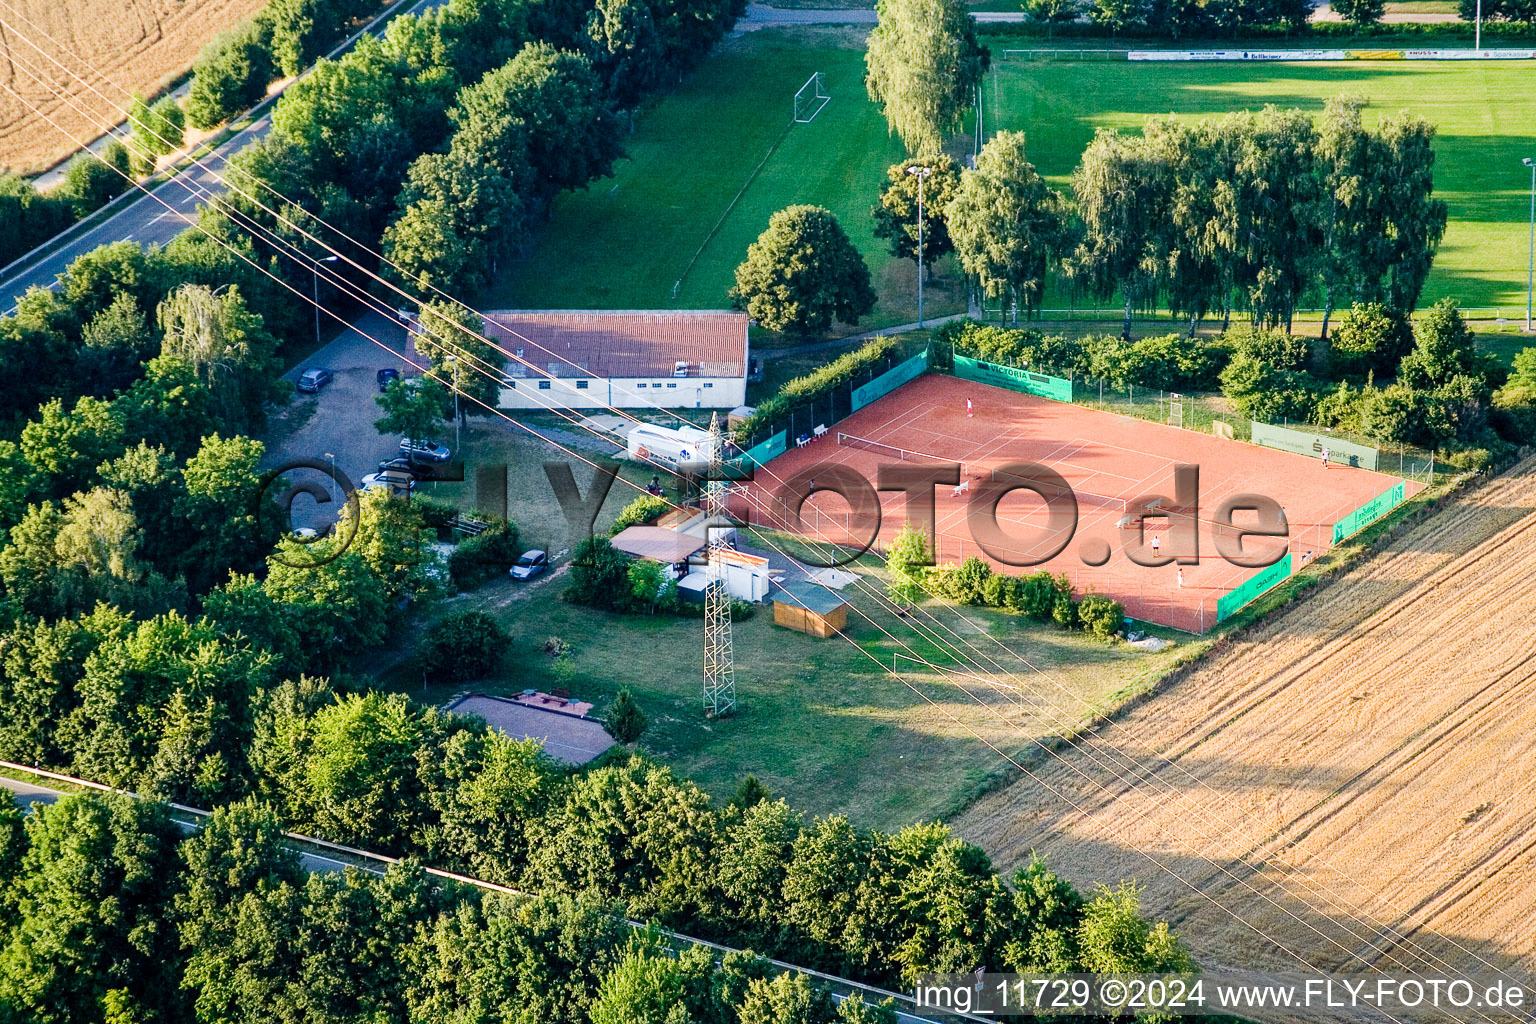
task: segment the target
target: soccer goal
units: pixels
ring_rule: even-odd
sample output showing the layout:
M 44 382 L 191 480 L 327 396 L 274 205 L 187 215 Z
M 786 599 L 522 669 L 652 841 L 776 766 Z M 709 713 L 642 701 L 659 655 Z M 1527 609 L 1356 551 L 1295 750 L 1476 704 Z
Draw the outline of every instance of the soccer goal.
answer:
M 795 95 L 793 107 L 793 122 L 798 123 L 808 123 L 813 120 L 830 99 L 823 83 L 821 72 L 813 74 Z

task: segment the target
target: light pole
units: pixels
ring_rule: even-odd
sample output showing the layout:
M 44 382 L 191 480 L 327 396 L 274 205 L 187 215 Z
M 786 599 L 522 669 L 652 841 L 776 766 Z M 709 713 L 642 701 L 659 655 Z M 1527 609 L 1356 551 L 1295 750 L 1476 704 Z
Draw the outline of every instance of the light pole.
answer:
M 918 304 L 917 325 L 920 330 L 923 326 L 924 314 L 923 304 L 924 268 L 924 225 L 923 208 L 924 186 L 926 178 L 932 174 L 932 167 L 918 165 L 907 168 L 907 173 L 916 176 L 918 183 L 918 219 L 917 266 L 918 278 L 917 300 Z
M 1532 293 L 1533 283 L 1536 283 L 1536 161 L 1531 158 L 1523 158 L 1523 165 L 1532 170 L 1531 192 L 1530 235 L 1528 265 L 1528 297 L 1526 327 L 1527 332 L 1532 331 Z
M 1477 0 L 1475 18 L 1475 35 L 1474 50 L 1480 50 L 1480 37 L 1482 0 Z
M 335 468 L 334 455 L 327 451 L 324 456 L 329 460 L 331 471 L 327 484 L 327 492 L 334 498 L 333 488 L 335 483 Z
M 318 263 L 336 262 L 339 258 L 336 254 L 328 257 L 320 258 L 314 261 L 316 265 L 312 268 L 313 280 L 313 299 L 315 322 L 315 335 L 317 347 L 320 343 L 320 307 L 318 301 Z
M 455 437 L 455 452 L 457 453 L 461 446 L 461 418 L 459 400 L 459 377 L 457 369 L 457 356 L 448 353 L 445 357 L 445 361 L 453 365 L 451 371 L 451 383 L 455 400 L 454 415 L 456 432 Z

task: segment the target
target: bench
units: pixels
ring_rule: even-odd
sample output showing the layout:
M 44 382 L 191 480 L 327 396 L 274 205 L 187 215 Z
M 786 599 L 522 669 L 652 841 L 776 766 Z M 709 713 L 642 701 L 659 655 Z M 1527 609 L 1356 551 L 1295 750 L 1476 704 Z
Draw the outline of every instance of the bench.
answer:
M 825 435 L 828 431 L 828 427 L 824 424 L 819 424 L 813 428 L 813 434 L 816 439 L 819 439 Z

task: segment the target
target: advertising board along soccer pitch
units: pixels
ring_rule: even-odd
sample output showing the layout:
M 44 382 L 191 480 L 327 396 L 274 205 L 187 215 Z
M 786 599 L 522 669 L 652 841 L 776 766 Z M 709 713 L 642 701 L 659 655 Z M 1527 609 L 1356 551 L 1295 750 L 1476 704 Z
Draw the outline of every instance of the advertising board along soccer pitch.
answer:
M 857 471 L 874 484 L 881 465 L 902 461 L 943 461 L 961 464 L 961 483 L 935 487 L 936 563 L 988 556 L 973 538 L 967 512 L 980 485 L 996 485 L 1010 463 L 1037 463 L 1060 473 L 1078 503 L 1078 526 L 1064 550 L 1032 567 L 1008 566 L 988 558 L 995 570 L 1018 574 L 1042 570 L 1067 575 L 1079 596 L 1090 591 L 1118 600 L 1132 618 L 1202 633 L 1336 542 L 1369 522 L 1366 506 L 1382 514 L 1423 486 L 1354 466 L 1142 420 L 932 372 L 859 409 L 819 440 L 771 458 L 741 490 L 753 520 L 794 530 L 811 541 L 863 545 L 846 499 L 823 486 L 814 488 L 793 528 L 776 510 L 775 497 L 783 482 L 831 463 Z M 1266 568 L 1240 567 L 1217 553 L 1215 510 L 1229 497 L 1248 494 L 1272 498 L 1282 509 L 1289 537 L 1248 539 L 1245 551 L 1285 549 L 1290 562 Z M 1045 534 L 1046 508 L 1040 496 L 1016 489 L 997 502 L 996 523 L 1024 555 Z M 1199 543 L 1197 563 L 1144 566 L 1129 559 L 1125 548 L 1141 544 L 1144 560 L 1156 539 L 1161 556 L 1172 554 L 1170 526 L 1182 515 L 1193 515 Z M 905 493 L 882 490 L 876 552 L 882 551 L 907 520 Z M 1189 511 L 1148 497 L 1174 498 L 1174 467 L 1181 464 L 1199 467 L 1198 503 Z M 1238 511 L 1233 520 L 1239 527 L 1253 521 Z

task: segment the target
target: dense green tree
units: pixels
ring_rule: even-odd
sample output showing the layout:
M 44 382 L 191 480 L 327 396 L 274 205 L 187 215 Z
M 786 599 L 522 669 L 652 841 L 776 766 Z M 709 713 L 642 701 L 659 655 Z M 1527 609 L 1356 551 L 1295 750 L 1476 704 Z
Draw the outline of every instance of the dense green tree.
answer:
M 662 84 L 667 72 L 664 43 L 656 27 L 651 7 L 647 0 L 595 0 L 587 19 L 585 35 L 589 41 L 588 49 L 594 68 L 607 84 L 608 94 L 618 109 L 632 111 L 644 96 Z
M 464 426 L 470 414 L 487 415 L 499 408 L 503 369 L 506 359 L 502 349 L 492 344 L 481 332 L 482 319 L 478 313 L 456 302 L 422 303 L 420 310 L 421 334 L 416 338 L 417 351 L 428 355 L 433 376 L 459 395 L 459 413 Z M 532 361 L 543 362 L 535 351 Z
M 1380 302 L 1366 304 L 1356 303 L 1344 313 L 1331 339 L 1331 353 L 1337 370 L 1344 373 L 1360 375 L 1372 373 L 1382 376 L 1394 375 L 1398 362 L 1413 346 L 1413 331 L 1407 318 L 1390 310 Z
M 889 874 L 881 884 L 894 896 L 894 905 L 901 908 L 900 922 L 890 924 L 891 959 L 909 985 L 921 971 L 964 972 L 981 965 L 997 963 L 1011 917 L 1010 897 L 982 850 L 952 835 L 946 825 L 911 825 L 889 837 Z
M 783 920 L 800 937 L 794 950 L 796 962 L 823 970 L 864 972 L 888 970 L 887 965 L 875 963 L 874 938 L 864 912 L 866 901 L 874 897 L 869 878 L 872 837 L 854 828 L 844 816 L 833 816 L 817 820 L 802 830 L 795 840 L 783 885 Z
M 106 145 L 100 154 L 82 153 L 73 158 L 66 168 L 63 182 L 58 188 L 58 196 L 71 204 L 76 218 L 83 218 L 124 192 L 133 184 L 128 150 L 121 142 L 114 140 Z
M 1047 30 L 1047 38 L 1051 37 L 1054 28 L 1059 25 L 1073 23 L 1083 12 L 1083 0 L 1024 0 L 1021 5 L 1027 20 L 1034 24 L 1044 26 Z
M 632 941 L 624 956 L 605 976 L 590 1010 L 591 1024 L 676 1024 L 689 1021 L 686 1002 L 687 980 L 677 958 L 671 954 L 657 936 L 642 936 Z
M 457 1021 L 500 1019 L 557 1024 L 588 1024 L 587 1009 L 623 951 L 630 932 L 620 906 L 564 894 L 522 899 L 490 893 L 477 905 L 466 901 L 439 919 L 407 949 L 409 1019 L 424 1024 L 450 1024 Z
M 284 844 L 282 823 L 272 811 L 248 800 L 219 807 L 179 849 L 185 864 L 183 889 L 174 898 L 181 944 L 186 958 L 184 984 L 193 994 L 197 1021 L 255 1021 L 272 1012 L 272 1002 L 282 998 L 285 977 L 294 971 L 298 926 L 298 895 L 304 888 L 304 873 L 296 857 Z
M 504 93 L 508 110 L 523 123 L 526 134 L 527 158 L 533 177 L 533 189 L 547 201 L 558 191 L 583 187 L 595 179 L 610 176 L 613 163 L 621 154 L 620 128 L 601 83 L 587 56 L 557 49 L 546 42 L 530 42 L 511 61 L 487 75 L 475 92 L 489 86 Z M 474 106 L 479 97 L 467 92 L 450 114 L 461 127 L 476 118 Z
M 488 677 L 498 670 L 510 646 L 510 637 L 493 618 L 480 611 L 462 611 L 450 614 L 432 625 L 427 634 L 418 644 L 417 653 L 426 676 L 439 684 L 454 685 Z
M 965 112 L 970 108 L 989 54 L 977 41 L 975 26 L 965 6 L 957 0 L 881 0 L 877 5 L 878 23 L 870 33 L 866 53 L 866 83 L 870 99 L 881 104 L 891 132 L 899 136 L 910 154 L 929 158 L 941 152 L 946 139 L 960 130 Z
M 213 129 L 262 100 L 275 71 L 271 48 L 271 22 L 268 18 L 249 18 L 214 38 L 201 49 L 193 65 L 193 78 L 186 104 L 187 121 L 195 128 Z
M 604 719 L 604 727 L 617 742 L 628 745 L 636 743 L 649 724 L 647 717 L 639 707 L 628 686 L 621 686 L 609 707 Z
M 1049 869 L 1040 856 L 1034 855 L 1027 866 L 1016 871 L 1012 878 L 1013 933 L 1003 946 L 1002 961 L 1009 970 L 1023 973 L 1042 972 L 1063 973 L 1072 971 L 1078 959 L 1077 929 L 1084 901 L 1070 883 Z
M 890 167 L 887 173 L 888 181 L 882 185 L 878 203 L 872 208 L 876 236 L 889 240 L 891 254 L 901 258 L 917 259 L 919 227 L 917 213 L 918 177 L 908 171 L 916 167 L 927 167 L 931 171 L 923 180 L 922 190 L 923 210 L 922 241 L 924 262 L 927 267 L 954 249 L 948 228 L 948 209 L 960 187 L 960 169 L 948 155 L 940 154 L 927 158 L 911 158 Z
M 302 783 L 308 791 L 296 795 L 300 804 L 309 807 L 309 818 L 322 834 L 336 841 L 392 850 L 401 849 L 411 832 L 418 795 L 413 761 L 422 724 L 403 696 L 372 693 L 348 696 L 318 709 L 309 723 L 308 748 L 304 753 Z
M 358 552 L 346 549 L 349 531 L 343 526 L 338 537 L 327 537 L 306 545 L 290 539 L 281 540 L 278 552 L 269 558 L 265 588 L 269 596 L 290 606 L 295 612 L 293 622 L 310 657 L 316 665 L 333 663 L 344 653 L 357 653 L 381 643 L 391 623 L 389 586 L 374 573 Z
M 182 285 L 159 306 L 158 319 L 164 334 L 162 354 L 186 361 L 209 390 L 216 419 L 229 433 L 250 433 L 265 425 L 264 404 L 273 396 L 277 367 L 277 341 L 264 329 L 262 316 L 250 310 L 238 287 L 216 290 L 200 285 Z
M 376 402 L 386 414 L 373 424 L 379 432 L 397 434 L 404 438 L 426 440 L 433 438 L 441 427 L 445 411 L 451 410 L 451 401 L 443 384 L 429 376 L 413 378 L 402 378 L 391 382 L 385 392 L 376 397 Z
M 196 451 L 201 439 L 216 430 L 213 396 L 189 363 L 174 356 L 157 356 L 144 365 L 144 374 L 112 403 L 112 412 L 121 417 L 124 440 L 151 440 L 179 456 L 186 457 Z
M 58 744 L 58 726 L 78 704 L 77 690 L 88 656 L 102 644 L 119 642 L 133 629 L 127 616 L 115 609 L 101 606 L 78 617 L 60 619 L 55 622 L 23 621 L 0 638 L 0 758 L 35 766 L 62 765 L 68 760 Z
M 834 216 L 824 208 L 804 205 L 788 207 L 773 214 L 765 231 L 749 246 L 746 260 L 736 268 L 732 298 L 737 308 L 745 310 L 758 324 L 770 330 L 803 335 L 825 331 L 835 319 L 852 325 L 874 308 L 876 297 L 865 262 Z
M 191 622 L 173 613 L 145 621 L 119 643 L 98 647 L 86 660 L 84 673 L 76 688 L 80 704 L 60 729 L 60 742 L 71 756 L 75 772 L 117 786 L 142 786 L 182 801 L 205 802 L 237 796 L 247 782 L 246 753 L 253 730 L 251 702 L 254 691 L 270 682 L 271 655 L 219 638 L 206 624 Z
M 632 560 L 628 555 L 615 549 L 606 537 L 585 538 L 577 544 L 571 563 L 570 580 L 563 593 L 566 599 L 575 603 L 610 610 L 623 607 L 628 598 L 629 588 L 628 573 Z
M 1041 305 L 1048 269 L 1067 246 L 1063 198 L 1045 184 L 1026 156 L 1023 132 L 998 132 L 981 150 L 975 171 L 966 170 L 948 213 L 950 234 L 963 267 L 977 278 L 989 297 L 1009 300 L 1016 318 L 1020 305 L 1031 315 Z
M 887 547 L 886 568 L 888 577 L 887 592 L 892 601 L 898 605 L 898 611 L 910 608 L 921 599 L 923 591 L 923 575 L 926 566 L 932 564 L 927 537 L 908 520 Z
M 231 574 L 251 573 L 260 567 L 280 534 L 280 515 L 277 507 L 258 508 L 258 501 L 267 500 L 261 489 L 260 463 L 266 448 L 261 442 L 244 437 L 221 438 L 217 433 L 204 437 L 196 452 L 187 461 L 182 475 L 184 486 L 174 513 L 184 529 L 179 567 L 192 592 L 199 594 Z
M 1088 146 L 1072 179 L 1084 236 L 1072 256 L 1069 268 L 1074 278 L 1103 300 L 1118 294 L 1124 303 L 1122 338 L 1129 342 L 1132 311 L 1154 304 L 1165 279 L 1165 266 L 1153 255 L 1164 250 L 1164 236 L 1170 228 L 1169 207 L 1171 188 L 1166 165 L 1148 142 L 1100 129 Z
M 435 820 L 425 831 L 421 843 L 434 856 L 459 865 L 474 876 L 506 884 L 515 884 L 521 875 L 528 851 L 528 830 L 559 794 L 561 773 L 536 740 L 515 740 L 496 729 L 466 727 L 449 731 L 437 744 L 424 748 L 418 759 L 418 772 Z
M 1333 9 L 1347 22 L 1360 27 L 1369 27 L 1380 21 L 1385 11 L 1385 0 L 1341 0 Z
M 1251 129 L 1245 136 L 1237 166 L 1238 185 L 1237 220 L 1239 236 L 1247 239 L 1240 282 L 1247 294 L 1247 303 L 1256 323 L 1289 328 L 1298 300 L 1315 278 L 1324 244 L 1323 190 L 1317 168 L 1318 130 L 1310 115 L 1298 110 L 1282 110 L 1269 105 L 1253 117 Z
M 120 453 L 124 447 L 123 424 L 112 404 L 84 396 L 66 413 L 63 401 L 56 399 L 45 404 L 38 411 L 38 416 L 23 427 L 19 444 L 22 455 L 39 473 L 48 475 L 54 494 L 67 494 L 87 485 L 93 477 L 97 466 Z
M 782 892 L 787 869 L 802 826 L 802 816 L 781 801 L 762 800 L 743 809 L 726 826 L 717 861 L 715 883 L 720 903 L 715 912 L 720 930 L 733 935 L 739 944 L 769 950 L 780 948 L 786 924 L 782 917 Z
M 40 194 L 28 179 L 12 173 L 0 173 L 0 260 L 7 264 L 54 236 L 75 219 L 74 206 L 63 197 Z
M 831 999 L 824 990 L 813 989 L 804 974 L 781 973 L 770 979 L 754 979 L 748 986 L 739 1010 L 739 1024 L 829 1024 L 835 1019 Z
M 263 11 L 263 20 L 268 27 L 271 59 L 284 77 L 294 77 L 309 66 L 324 51 L 337 27 L 332 12 L 333 5 L 325 0 L 272 0 Z
M 1153 926 L 1140 916 L 1139 892 L 1134 885 L 1124 884 L 1113 890 L 1102 885 L 1084 907 L 1077 936 L 1081 970 L 1093 973 L 1172 973 L 1189 971 L 1193 963 L 1182 945 L 1163 922 Z
M 119 241 L 96 247 L 71 261 L 61 278 L 60 289 L 74 316 L 84 323 L 106 310 L 125 293 L 131 295 L 140 309 L 153 309 L 163 296 L 162 277 L 143 248 L 134 241 Z
M 136 556 L 165 575 L 175 576 L 182 563 L 182 554 L 189 539 L 184 524 L 179 521 L 178 506 L 185 493 L 183 481 L 174 458 L 162 448 L 141 442 L 98 469 L 103 484 L 125 496 L 138 532 Z
M 702 902 L 708 856 L 716 841 L 715 822 L 707 796 L 693 784 L 675 779 L 670 770 L 636 760 L 628 764 L 605 767 L 573 780 L 566 802 L 541 819 L 532 846 L 529 881 L 534 884 L 595 893 L 624 900 L 635 917 L 682 921 Z
M 130 293 L 119 293 L 108 307 L 95 315 L 84 326 L 75 365 L 80 388 L 84 394 L 105 397 L 133 383 L 140 376 L 142 363 L 155 355 L 160 340 L 150 328 L 135 298 Z
M 139 1005 L 173 1020 L 180 1009 L 179 958 L 175 929 L 168 910 L 178 887 L 175 847 L 180 834 L 162 806 L 114 796 L 66 796 L 52 806 L 37 806 L 27 826 L 27 845 L 16 882 L 20 921 L 0 953 L 0 1006 L 8 1006 L 19 1020 L 55 1024 L 99 1019 L 107 991 L 118 988 Z

